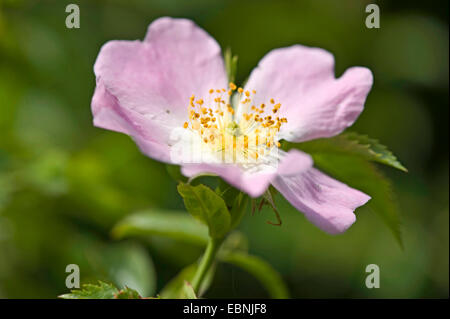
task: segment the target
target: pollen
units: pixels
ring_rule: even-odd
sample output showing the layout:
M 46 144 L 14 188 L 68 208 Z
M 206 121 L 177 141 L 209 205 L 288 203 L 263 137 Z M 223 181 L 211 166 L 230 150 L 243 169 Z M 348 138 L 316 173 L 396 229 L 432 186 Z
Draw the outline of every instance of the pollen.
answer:
M 222 160 L 228 160 L 234 163 L 239 163 L 243 165 L 249 161 L 256 163 L 262 162 L 275 156 L 272 150 L 280 148 L 281 144 L 277 136 L 283 124 L 287 123 L 287 119 L 278 115 L 282 104 L 272 98 L 267 102 L 271 104 L 271 108 L 267 108 L 265 103 L 257 104 L 253 102 L 256 95 L 256 90 L 245 90 L 230 81 L 227 88 L 212 88 L 207 91 L 208 96 L 198 97 L 194 95 L 190 96 L 187 109 L 188 120 L 181 126 L 189 131 L 185 134 L 193 134 L 204 146 L 201 151 L 209 152 L 212 156 Z M 236 90 L 240 95 L 237 101 L 232 101 L 231 97 Z

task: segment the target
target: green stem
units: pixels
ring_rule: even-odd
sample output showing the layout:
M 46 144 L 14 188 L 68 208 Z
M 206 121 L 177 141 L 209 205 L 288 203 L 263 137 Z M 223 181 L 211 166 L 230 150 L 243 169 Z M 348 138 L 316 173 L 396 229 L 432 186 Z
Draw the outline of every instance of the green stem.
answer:
M 200 288 L 203 281 L 205 277 L 212 265 L 214 261 L 216 255 L 219 249 L 223 239 L 218 239 L 210 238 L 203 256 L 197 269 L 194 277 L 192 281 L 192 286 L 196 294 L 198 294 Z

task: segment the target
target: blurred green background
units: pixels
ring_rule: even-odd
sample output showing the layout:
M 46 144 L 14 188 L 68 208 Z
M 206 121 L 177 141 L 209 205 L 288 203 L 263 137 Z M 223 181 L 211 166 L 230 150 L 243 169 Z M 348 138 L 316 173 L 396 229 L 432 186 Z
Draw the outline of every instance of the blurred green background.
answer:
M 263 55 L 272 49 L 297 43 L 325 48 L 335 55 L 337 76 L 353 64 L 367 66 L 374 72 L 375 83 L 362 115 L 352 129 L 378 139 L 392 150 L 409 170 L 407 174 L 384 167 L 380 169 L 392 179 L 401 210 L 405 247 L 403 251 L 378 216 L 365 207 L 357 211 L 357 222 L 344 235 L 330 236 L 320 231 L 281 198 L 277 198 L 283 222 L 281 227 L 270 226 L 265 221 L 273 219 L 272 211 L 266 209 L 254 216 L 246 215 L 239 229 L 248 236 L 250 252 L 266 259 L 279 271 L 294 298 L 386 298 L 449 297 L 449 265 L 448 70 L 448 1 L 336 1 L 332 0 L 286 1 L 167 0 L 93 1 L 24 1 L 0 0 L 0 298 L 53 298 L 65 291 L 66 265 L 73 263 L 80 265 L 82 283 L 101 279 L 136 288 L 144 295 L 154 294 L 183 267 L 195 261 L 202 248 L 157 237 L 140 240 L 113 240 L 110 235 L 111 227 L 123 217 L 138 210 L 152 208 L 185 209 L 174 182 L 169 176 L 164 165 L 143 156 L 127 136 L 93 127 L 90 107 L 95 81 L 92 68 L 101 45 L 111 39 L 142 39 L 150 22 L 160 16 L 188 17 L 208 31 L 224 48 L 229 47 L 239 56 L 238 80 L 243 81 Z M 243 271 L 227 264 L 219 264 L 212 286 L 204 297 L 267 297 L 265 291 L 257 281 Z M 79 4 L 81 13 L 81 29 L 65 29 L 65 6 L 70 3 Z M 365 28 L 365 5 L 376 2 L 381 11 L 381 29 Z M 381 268 L 381 289 L 365 288 L 365 266 L 373 262 Z

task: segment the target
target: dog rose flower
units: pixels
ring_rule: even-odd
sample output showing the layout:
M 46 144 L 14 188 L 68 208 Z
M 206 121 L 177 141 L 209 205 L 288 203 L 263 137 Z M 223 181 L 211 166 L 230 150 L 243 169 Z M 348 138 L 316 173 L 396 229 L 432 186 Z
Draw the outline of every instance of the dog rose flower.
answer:
M 144 154 L 159 161 L 181 165 L 181 172 L 189 177 L 204 173 L 213 173 L 253 197 L 260 197 L 271 184 L 295 207 L 306 215 L 309 220 L 328 233 L 335 234 L 345 231 L 355 220 L 354 210 L 368 201 L 371 197 L 326 175 L 313 167 L 313 160 L 309 155 L 297 150 L 286 152 L 280 149 L 280 141 L 300 142 L 335 136 L 353 124 L 362 111 L 373 81 L 371 70 L 363 67 L 350 67 L 339 79 L 334 77 L 334 57 L 326 50 L 298 45 L 273 50 L 265 56 L 251 73 L 245 87 L 241 88 L 228 81 L 220 47 L 215 40 L 191 21 L 164 17 L 156 20 L 150 25 L 144 41 L 109 41 L 102 47 L 95 63 L 96 87 L 91 106 L 95 126 L 127 134 L 132 137 Z

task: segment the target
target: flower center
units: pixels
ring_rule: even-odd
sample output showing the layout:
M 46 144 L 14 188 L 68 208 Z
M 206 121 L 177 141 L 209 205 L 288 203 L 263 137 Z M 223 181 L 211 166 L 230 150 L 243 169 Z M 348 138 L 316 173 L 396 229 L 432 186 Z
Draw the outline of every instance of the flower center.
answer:
M 276 116 L 282 104 L 276 103 L 274 99 L 270 99 L 267 105 L 263 103 L 257 106 L 252 103 L 256 91 L 245 91 L 241 88 L 237 88 L 234 83 L 229 83 L 229 89 L 211 89 L 207 98 L 196 98 L 193 94 L 190 98 L 188 108 L 189 120 L 182 126 L 200 138 L 202 145 L 202 151 L 207 151 L 214 157 L 220 161 L 230 163 L 258 163 L 264 159 L 276 156 L 276 152 L 280 146 L 277 136 L 281 126 L 288 121 L 284 118 Z M 236 108 L 240 112 L 235 112 L 231 102 L 237 96 Z

